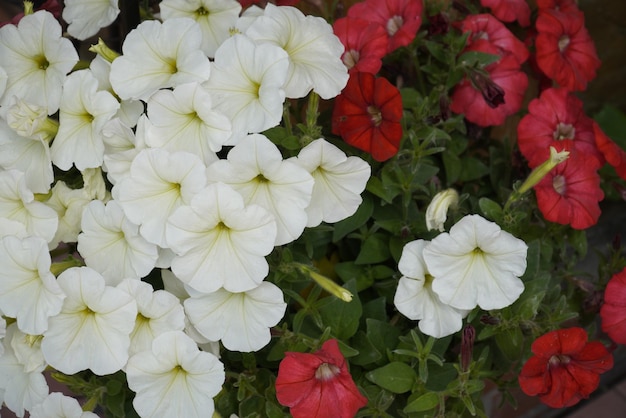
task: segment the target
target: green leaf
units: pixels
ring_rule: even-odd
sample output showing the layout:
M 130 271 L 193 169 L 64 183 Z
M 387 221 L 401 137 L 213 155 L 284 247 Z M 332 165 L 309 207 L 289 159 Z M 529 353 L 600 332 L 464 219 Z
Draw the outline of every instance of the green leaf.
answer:
M 575 230 L 573 229 L 569 231 L 568 237 L 568 241 L 577 253 L 579 257 L 583 258 L 587 253 L 587 236 L 585 230 Z
M 435 408 L 439 403 L 439 397 L 437 393 L 433 392 L 428 392 L 421 395 L 416 399 L 412 401 L 409 400 L 409 402 L 402 412 L 408 413 L 426 411 Z
M 406 88 L 400 88 L 400 92 L 402 100 L 403 108 L 408 109 L 414 108 L 417 104 L 419 99 L 420 99 L 420 95 L 418 91 L 413 88 Z
M 361 291 L 370 287 L 374 282 L 374 278 L 370 275 L 366 274 L 365 267 L 357 265 L 353 262 L 343 262 L 341 263 L 337 263 L 334 267 L 335 271 L 340 278 L 344 283 L 352 280 L 356 280 L 356 286 L 358 291 Z
M 356 332 L 358 328 L 360 319 L 362 312 L 362 308 L 356 287 L 356 281 L 352 280 L 346 283 L 344 287 L 353 294 L 353 298 L 351 302 L 344 302 L 343 300 L 333 297 L 332 301 L 326 304 L 319 309 L 323 324 L 330 327 L 332 335 L 339 339 L 346 340 L 353 336 Z
M 333 236 L 332 241 L 336 242 L 351 232 L 366 224 L 372 215 L 374 208 L 373 200 L 369 194 L 363 194 L 363 201 L 354 214 L 347 218 L 334 224 Z
M 460 56 L 458 61 L 468 67 L 473 67 L 477 66 L 483 68 L 491 64 L 496 62 L 500 59 L 500 55 L 491 54 L 478 51 L 469 51 L 464 53 Z
M 463 157 L 462 160 L 462 165 L 458 180 L 463 181 L 469 181 L 478 179 L 484 176 L 489 174 L 490 170 L 488 166 L 481 161 L 476 158 L 472 157 Z
M 395 195 L 391 190 L 387 189 L 381 180 L 377 177 L 371 176 L 367 183 L 366 190 L 380 198 L 387 203 L 391 204 Z
M 359 331 L 353 338 L 351 341 L 352 346 L 359 351 L 358 355 L 350 359 L 350 363 L 353 364 L 362 366 L 374 363 L 383 357 L 380 352 L 363 331 Z
M 501 206 L 496 202 L 490 199 L 484 197 L 479 199 L 479 206 L 485 217 L 498 223 L 502 220 L 503 214 L 503 210 Z
M 496 344 L 507 360 L 514 361 L 521 359 L 524 338 L 521 329 L 518 327 L 512 327 L 502 331 L 495 336 Z
M 411 390 L 417 378 L 417 376 L 414 369 L 405 363 L 399 362 L 391 362 L 391 363 L 367 373 L 366 378 L 372 382 L 385 389 L 398 394 L 407 392 Z
M 375 342 L 377 347 L 384 353 L 385 349 L 392 350 L 396 348 L 398 344 L 398 339 L 401 333 L 400 329 L 391 325 L 385 321 L 380 321 L 371 318 L 367 318 L 366 321 L 367 336 L 371 341 Z
M 355 261 L 355 264 L 376 264 L 387 260 L 391 255 L 389 248 L 389 239 L 388 234 L 376 233 L 367 237 L 363 243 L 361 250 Z
M 626 114 L 615 107 L 610 105 L 605 105 L 599 112 L 595 114 L 594 118 L 607 136 L 617 143 L 621 148 L 626 150 L 626 133 L 624 129 L 626 125 Z
M 441 391 L 445 390 L 449 383 L 457 378 L 458 372 L 451 363 L 444 363 L 442 367 L 436 364 L 437 363 L 430 362 L 428 366 L 428 379 L 425 383 L 425 388 L 431 391 Z

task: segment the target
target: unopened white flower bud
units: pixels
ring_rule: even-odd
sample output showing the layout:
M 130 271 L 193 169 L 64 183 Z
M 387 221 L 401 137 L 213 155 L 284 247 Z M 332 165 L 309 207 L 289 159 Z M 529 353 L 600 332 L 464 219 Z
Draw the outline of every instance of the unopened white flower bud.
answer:
M 459 196 L 457 191 L 453 189 L 446 189 L 436 194 L 427 208 L 425 216 L 426 218 L 426 225 L 429 231 L 436 229 L 443 233 L 444 230 L 444 224 L 447 218 L 447 215 L 449 208 L 456 208 L 459 200 Z

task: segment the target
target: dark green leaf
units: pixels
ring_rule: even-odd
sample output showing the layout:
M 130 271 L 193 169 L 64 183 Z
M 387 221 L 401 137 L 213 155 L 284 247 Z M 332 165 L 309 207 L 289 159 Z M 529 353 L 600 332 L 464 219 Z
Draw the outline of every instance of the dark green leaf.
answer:
M 437 393 L 433 392 L 428 392 L 421 395 L 416 399 L 409 402 L 402 412 L 408 413 L 426 411 L 435 408 L 439 403 L 439 397 Z
M 362 312 L 362 307 L 359 299 L 355 279 L 346 283 L 344 287 L 353 294 L 353 298 L 351 302 L 344 302 L 343 300 L 333 297 L 332 301 L 323 306 L 319 310 L 324 325 L 331 327 L 331 331 L 332 335 L 339 339 L 347 340 L 356 333 Z
M 382 367 L 374 370 L 366 374 L 367 379 L 385 389 L 398 394 L 410 391 L 417 378 L 414 369 L 405 363 L 399 362 L 392 362 Z
M 332 237 L 333 242 L 337 242 L 351 232 L 361 227 L 369 220 L 373 212 L 374 208 L 373 200 L 369 194 L 363 194 L 363 201 L 355 213 L 351 216 L 334 224 L 333 239 Z
M 503 215 L 503 211 L 501 206 L 496 202 L 490 199 L 484 197 L 479 199 L 479 206 L 481 210 L 485 217 L 498 223 L 502 220 Z
M 373 264 L 382 262 L 386 260 L 390 257 L 389 243 L 388 239 L 389 239 L 388 235 L 379 233 L 375 233 L 367 237 L 363 243 L 361 250 L 354 264 Z

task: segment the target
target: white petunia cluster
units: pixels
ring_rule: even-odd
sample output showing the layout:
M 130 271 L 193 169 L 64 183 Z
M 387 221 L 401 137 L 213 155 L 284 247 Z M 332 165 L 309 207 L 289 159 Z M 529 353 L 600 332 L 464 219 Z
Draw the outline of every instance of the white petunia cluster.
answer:
M 266 257 L 278 246 L 297 241 L 306 227 L 343 220 L 356 212 L 371 171 L 367 162 L 350 156 L 322 138 L 309 141 L 295 157 L 286 158 L 263 132 L 281 123 L 286 99 L 316 94 L 327 100 L 339 94 L 349 78 L 340 57 L 344 49 L 325 20 L 306 16 L 293 7 L 252 8 L 241 17 L 241 5 L 236 0 L 162 0 L 160 20 L 145 20 L 124 38 L 121 55 L 100 44 L 93 49 L 99 53 L 88 65 L 81 62 L 71 41 L 62 35 L 61 25 L 47 10 L 28 14 L 17 24 L 0 27 L 0 306 L 0 401 L 18 415 L 90 417 L 73 399 L 49 391 L 42 371 L 50 367 L 68 375 L 87 370 L 101 376 L 123 371 L 135 396 L 133 404 L 140 417 L 212 416 L 214 399 L 226 377 L 219 355 L 220 344 L 227 350 L 249 352 L 261 349 L 271 341 L 270 328 L 280 323 L 286 308 L 281 288 L 265 280 L 270 270 Z M 118 0 L 65 0 L 63 14 L 69 35 L 82 41 L 113 22 L 119 13 Z M 54 176 L 68 171 L 83 181 L 75 185 Z M 162 276 L 165 290 L 156 290 L 146 279 Z
M 440 234 L 431 241 L 418 240 L 405 244 L 398 266 L 402 275 L 394 299 L 395 307 L 409 319 L 419 320 L 419 328 L 423 333 L 439 338 L 455 333 L 462 328 L 462 319 L 476 307 L 486 310 L 501 309 L 510 305 L 517 300 L 524 290 L 524 284 L 520 278 L 526 270 L 527 245 L 523 241 L 504 231 L 495 223 L 486 220 L 479 215 L 467 215 L 454 225 L 449 232 Z

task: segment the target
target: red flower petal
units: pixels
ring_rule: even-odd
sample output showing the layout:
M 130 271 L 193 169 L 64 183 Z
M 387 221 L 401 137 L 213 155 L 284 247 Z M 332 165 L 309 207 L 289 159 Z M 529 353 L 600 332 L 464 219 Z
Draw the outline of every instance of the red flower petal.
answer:
M 595 135 L 595 142 L 598 149 L 608 163 L 614 167 L 617 173 L 622 179 L 626 179 L 626 152 L 622 149 L 606 135 L 595 121 L 593 123 L 593 127 Z
M 530 18 L 531 10 L 526 0 L 481 0 L 481 6 L 490 8 L 493 14 L 500 20 L 504 22 L 514 22 L 516 19 L 521 26 L 525 27 L 530 25 Z
M 604 303 L 601 308 L 600 313 L 602 326 L 602 330 L 607 333 L 614 342 L 620 344 L 626 344 L 626 268 L 619 273 L 614 275 L 610 280 L 605 290 L 604 297 Z

